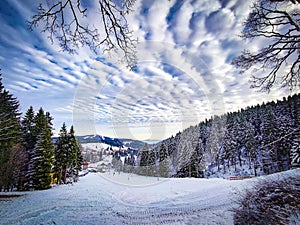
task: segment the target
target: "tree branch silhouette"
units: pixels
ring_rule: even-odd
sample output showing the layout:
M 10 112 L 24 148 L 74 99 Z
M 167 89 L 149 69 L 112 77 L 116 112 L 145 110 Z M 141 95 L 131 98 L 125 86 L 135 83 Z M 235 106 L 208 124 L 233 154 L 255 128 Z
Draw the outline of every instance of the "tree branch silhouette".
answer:
M 255 52 L 244 50 L 241 55 L 234 59 L 232 64 L 239 68 L 241 73 L 247 72 L 250 68 L 254 68 L 251 83 L 253 88 L 260 88 L 260 90 L 269 92 L 272 87 L 276 84 L 279 84 L 283 87 L 289 87 L 291 90 L 300 85 L 300 5 L 298 0 L 274 0 L 270 1 L 264 0 L 260 0 L 252 6 L 252 10 L 244 24 L 245 25 L 241 37 L 245 39 L 249 39 L 262 38 L 267 40 L 268 46 L 262 48 Z M 268 69 L 267 75 L 263 76 L 257 76 L 256 73 L 264 70 Z
M 96 27 L 95 24 L 90 25 L 87 20 L 87 14 L 91 11 L 87 8 L 82 7 L 81 0 L 65 0 L 63 1 L 57 1 L 47 7 L 41 4 L 38 7 L 38 12 L 33 16 L 31 21 L 28 21 L 29 28 L 32 30 L 38 26 L 42 26 L 42 32 L 46 32 L 52 44 L 57 40 L 62 50 L 72 54 L 76 53 L 79 48 L 83 46 L 88 46 L 96 54 L 100 48 L 104 52 L 117 51 L 121 51 L 123 55 L 122 59 L 131 70 L 136 65 L 136 46 L 137 40 L 133 36 L 133 32 L 129 28 L 125 15 L 132 11 L 135 0 L 123 0 L 120 5 L 112 0 L 98 0 L 99 19 L 102 24 L 100 27 Z

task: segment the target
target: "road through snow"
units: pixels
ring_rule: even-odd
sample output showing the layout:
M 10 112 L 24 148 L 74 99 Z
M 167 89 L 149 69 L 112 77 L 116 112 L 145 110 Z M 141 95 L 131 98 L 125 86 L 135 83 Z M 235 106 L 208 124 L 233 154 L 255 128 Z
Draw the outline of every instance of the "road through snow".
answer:
M 2 200 L 0 198 L 0 224 L 31 224 L 103 224 L 214 224 L 233 224 L 233 216 L 230 210 L 234 205 L 234 199 L 238 196 L 234 193 L 253 182 L 251 180 L 237 181 L 229 181 L 221 179 L 195 179 L 191 178 L 173 179 L 152 178 L 125 174 L 111 174 L 113 173 L 99 174 L 93 173 L 79 179 L 79 182 L 73 185 L 66 185 L 58 186 L 48 190 L 20 193 L 25 195 L 21 197 Z

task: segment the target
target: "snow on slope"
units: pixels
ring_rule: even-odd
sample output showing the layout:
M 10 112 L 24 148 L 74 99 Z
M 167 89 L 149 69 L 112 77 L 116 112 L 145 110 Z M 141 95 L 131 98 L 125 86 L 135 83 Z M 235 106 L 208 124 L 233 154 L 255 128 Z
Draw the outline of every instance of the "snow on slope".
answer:
M 49 190 L 42 191 L 26 192 L 25 196 L 4 201 L 0 199 L 0 224 L 119 224 L 227 224 L 233 224 L 233 216 L 230 209 L 235 206 L 234 201 L 237 196 L 235 193 L 242 190 L 250 185 L 258 179 L 253 179 L 238 181 L 229 181 L 217 178 L 213 179 L 175 178 L 167 179 L 152 177 L 145 177 L 129 174 L 109 172 L 111 173 L 101 174 L 91 173 L 84 177 L 80 178 L 79 182 L 71 186 L 61 186 L 55 187 Z
M 103 143 L 83 143 L 81 144 L 84 149 L 91 149 L 101 151 L 101 150 L 105 150 L 109 148 L 111 148 L 111 146 L 107 144 Z M 112 146 L 112 148 L 115 152 L 116 151 L 120 149 L 120 147 Z

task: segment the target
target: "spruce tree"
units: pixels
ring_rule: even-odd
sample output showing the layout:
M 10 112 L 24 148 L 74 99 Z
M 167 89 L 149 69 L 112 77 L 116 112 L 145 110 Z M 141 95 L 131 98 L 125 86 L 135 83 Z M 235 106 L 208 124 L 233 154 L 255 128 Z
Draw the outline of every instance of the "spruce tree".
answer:
M 0 191 L 4 189 L 9 190 L 15 187 L 14 179 L 15 173 L 14 174 L 16 168 L 10 166 L 9 164 L 12 152 L 12 148 L 17 145 L 21 142 L 20 117 L 19 108 L 19 104 L 16 98 L 5 89 L 2 83 L 2 78 L 0 73 Z
M 37 142 L 34 149 L 34 161 L 33 159 L 34 175 L 33 179 L 34 181 L 34 189 L 40 190 L 50 188 L 51 179 L 50 175 L 52 171 L 53 161 L 54 152 L 54 148 L 51 137 L 51 133 L 49 129 L 45 128 L 42 132 L 38 137 Z
M 78 141 L 75 136 L 75 132 L 73 126 L 71 126 L 69 133 L 69 141 L 70 155 L 68 159 L 68 166 L 69 164 L 68 175 L 74 180 L 72 181 L 77 181 L 78 175 L 82 165 L 83 165 L 83 159 Z
M 294 140 L 292 149 L 291 150 L 291 164 L 292 168 L 299 168 L 300 166 L 300 136 L 299 134 L 300 132 L 298 132 L 298 135 L 296 139 Z
M 35 117 L 33 108 L 34 107 L 30 106 L 22 120 L 21 124 L 22 128 L 23 138 L 23 144 L 25 148 L 28 157 L 28 161 L 26 167 L 25 177 L 24 184 L 25 188 L 29 189 L 32 188 L 32 184 L 31 171 L 32 166 L 29 163 L 31 160 L 37 137 L 36 136 L 34 132 L 35 123 L 34 118 Z
M 149 159 L 150 157 L 148 145 L 146 142 L 143 146 L 142 150 L 140 154 L 140 165 L 142 174 L 145 174 L 147 177 L 149 174 Z
M 55 164 L 54 168 L 58 183 L 67 183 L 70 178 L 70 182 L 77 181 L 77 178 L 83 164 L 83 157 L 81 153 L 80 146 L 76 138 L 73 126 L 72 125 L 68 134 L 67 129 L 65 123 L 63 123 L 59 136 L 55 144 Z
M 76 164 L 76 169 L 75 167 L 76 172 L 76 176 L 78 177 L 79 171 L 83 170 L 82 169 L 83 164 L 84 162 L 82 152 L 81 150 L 82 148 L 78 140 L 77 141 L 77 146 L 78 144 L 77 152 L 76 157 L 77 155 Z
M 57 182 L 61 184 L 62 182 L 65 183 L 66 183 L 67 170 L 67 158 L 69 150 L 68 148 L 69 148 L 68 142 L 69 142 L 67 129 L 65 124 L 64 122 L 60 131 L 59 136 L 55 144 L 55 173 L 57 178 Z
M 35 125 L 33 129 L 33 133 L 35 137 L 36 141 L 35 142 L 34 147 L 31 152 L 28 169 L 28 189 L 34 189 L 38 190 L 50 188 L 51 178 L 50 174 L 52 171 L 54 156 L 54 147 L 52 142 L 51 123 L 52 118 L 51 118 L 49 113 L 45 114 L 43 109 L 41 107 L 38 112 L 34 118 L 34 123 Z
M 168 169 L 169 163 L 167 150 L 164 144 L 162 143 L 160 147 L 159 156 L 159 175 L 162 177 L 168 177 Z

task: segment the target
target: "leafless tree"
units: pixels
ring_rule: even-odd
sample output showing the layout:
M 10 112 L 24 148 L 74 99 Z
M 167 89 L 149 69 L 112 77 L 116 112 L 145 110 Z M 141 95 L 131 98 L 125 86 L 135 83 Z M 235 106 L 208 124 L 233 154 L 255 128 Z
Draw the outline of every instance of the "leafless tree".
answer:
M 244 50 L 241 55 L 234 59 L 232 63 L 239 68 L 242 73 L 250 69 L 251 67 L 254 68 L 251 81 L 252 83 L 251 87 L 258 88 L 262 91 L 270 91 L 274 84 L 278 84 L 282 87 L 289 87 L 291 90 L 296 87 L 300 87 L 300 12 L 300 0 L 259 0 L 252 6 L 252 10 L 244 24 L 244 29 L 241 36 L 245 39 L 263 38 L 269 44 L 255 52 Z M 257 76 L 258 72 L 262 74 L 264 70 L 267 70 L 267 75 Z
M 57 39 L 62 50 L 72 54 L 76 52 L 80 46 L 87 46 L 96 53 L 97 53 L 100 48 L 103 52 L 109 52 L 114 50 L 123 52 L 123 59 L 127 65 L 131 70 L 136 63 L 135 47 L 137 42 L 128 26 L 126 16 L 131 10 L 136 0 L 123 0 L 119 1 L 109 0 L 98 0 L 97 4 L 98 10 L 97 15 L 99 16 L 100 26 L 93 23 L 89 25 L 88 15 L 91 9 L 92 8 L 84 7 L 82 5 L 83 0 L 63 0 L 61 1 L 55 0 L 45 5 L 41 4 L 38 7 L 38 11 L 28 23 L 31 30 L 39 25 L 43 26 L 41 31 L 49 33 L 49 38 L 52 44 L 56 38 Z

